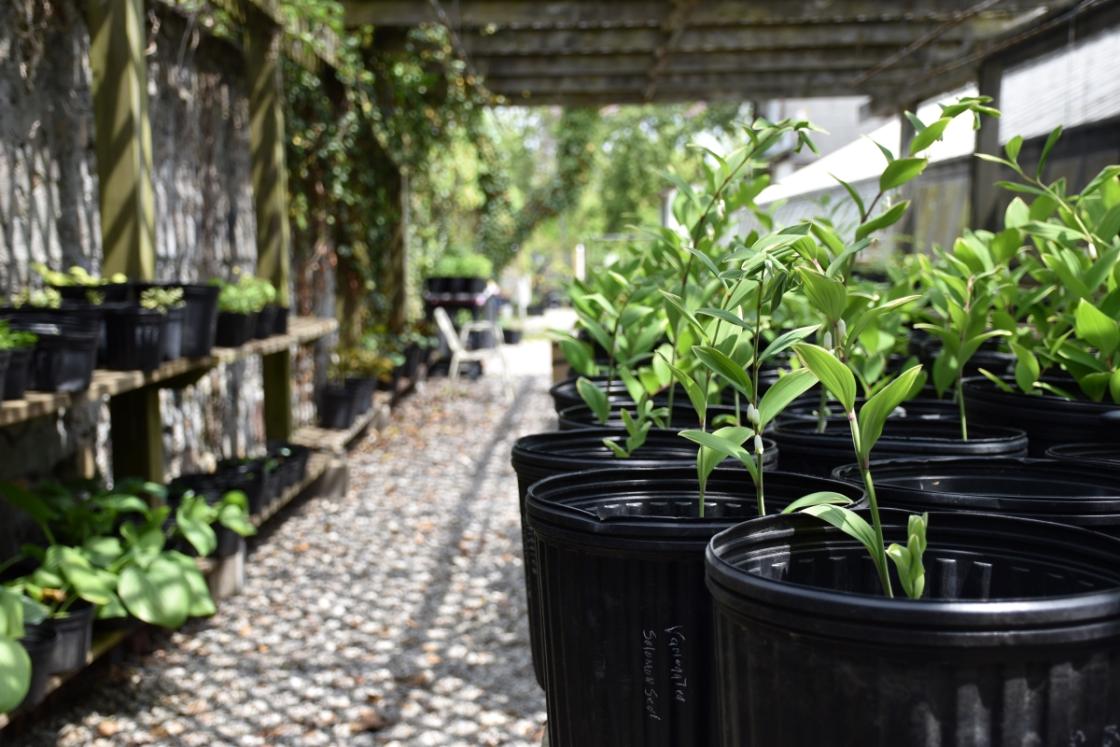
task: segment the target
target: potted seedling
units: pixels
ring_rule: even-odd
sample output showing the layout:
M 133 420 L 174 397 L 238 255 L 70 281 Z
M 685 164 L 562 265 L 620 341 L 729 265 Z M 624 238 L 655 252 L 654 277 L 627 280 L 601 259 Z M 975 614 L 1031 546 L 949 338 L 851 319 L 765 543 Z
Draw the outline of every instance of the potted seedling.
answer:
M 185 317 L 185 306 L 183 289 L 172 287 L 165 288 L 153 287 L 141 291 L 140 298 L 141 308 L 158 312 L 165 315 L 162 356 L 167 362 L 181 357 L 183 345 L 183 328 Z
M 218 298 L 218 310 L 215 343 L 223 347 L 240 347 L 253 339 L 256 329 L 256 321 L 259 308 L 259 298 L 242 283 L 230 283 L 215 279 L 214 283 L 221 289 Z
M 34 351 L 38 338 L 33 332 L 15 329 L 6 321 L 0 321 L 0 358 L 6 350 L 8 356 L 8 360 L 3 382 L 2 400 L 15 400 L 22 399 L 29 382 Z

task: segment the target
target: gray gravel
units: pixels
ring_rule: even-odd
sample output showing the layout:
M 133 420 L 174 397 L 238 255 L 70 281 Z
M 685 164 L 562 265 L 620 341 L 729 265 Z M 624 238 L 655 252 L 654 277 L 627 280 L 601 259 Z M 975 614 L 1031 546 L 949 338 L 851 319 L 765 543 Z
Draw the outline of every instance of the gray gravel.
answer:
M 132 659 L 66 709 L 45 719 L 27 737 L 31 745 L 482 745 L 539 745 L 544 721 L 544 697 L 533 677 L 529 655 L 515 477 L 509 465 L 509 450 L 516 437 L 554 425 L 545 376 L 514 376 L 514 401 L 503 401 L 497 381 L 464 382 L 453 392 L 445 380 L 434 381 L 394 412 L 393 425 L 377 439 L 368 438 L 351 455 L 351 490 L 344 498 L 308 500 L 251 553 L 244 593 L 223 603 L 214 619 L 193 622 L 151 654 Z

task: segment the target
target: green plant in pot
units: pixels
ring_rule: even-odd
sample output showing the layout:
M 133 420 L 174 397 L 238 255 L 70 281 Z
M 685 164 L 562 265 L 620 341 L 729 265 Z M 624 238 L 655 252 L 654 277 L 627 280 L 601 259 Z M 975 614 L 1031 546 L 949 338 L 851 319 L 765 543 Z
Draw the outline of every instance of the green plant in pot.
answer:
M 185 304 L 182 288 L 169 288 L 153 287 L 143 291 L 140 296 L 140 306 L 145 309 L 156 311 L 165 314 L 171 310 L 183 308 Z
M 0 585 L 0 714 L 11 712 L 21 704 L 27 695 L 31 683 L 32 671 L 32 662 L 26 650 L 20 642 L 25 634 L 25 599 L 19 592 Z
M 61 294 L 55 289 L 50 287 L 38 289 L 24 289 L 10 297 L 10 303 L 12 307 L 17 309 L 26 307 L 42 309 L 56 309 L 60 308 L 62 300 Z

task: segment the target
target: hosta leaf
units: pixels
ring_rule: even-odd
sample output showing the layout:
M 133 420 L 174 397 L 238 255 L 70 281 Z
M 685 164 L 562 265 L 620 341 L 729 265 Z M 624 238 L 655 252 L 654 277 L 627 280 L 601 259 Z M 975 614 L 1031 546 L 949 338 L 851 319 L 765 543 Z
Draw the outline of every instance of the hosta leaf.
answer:
M 17 639 L 0 637 L 0 714 L 12 711 L 22 703 L 29 689 L 31 677 L 31 660 L 26 650 Z
M 189 613 L 190 617 L 210 616 L 216 613 L 216 607 L 211 596 L 205 579 L 197 565 L 193 559 L 181 553 L 172 551 L 164 554 L 164 558 L 178 565 L 191 594 Z
M 134 564 L 127 566 L 121 573 L 117 592 L 130 614 L 144 622 L 172 629 L 181 627 L 189 616 L 192 602 L 192 589 L 179 563 L 161 555 L 153 560 L 145 570 Z

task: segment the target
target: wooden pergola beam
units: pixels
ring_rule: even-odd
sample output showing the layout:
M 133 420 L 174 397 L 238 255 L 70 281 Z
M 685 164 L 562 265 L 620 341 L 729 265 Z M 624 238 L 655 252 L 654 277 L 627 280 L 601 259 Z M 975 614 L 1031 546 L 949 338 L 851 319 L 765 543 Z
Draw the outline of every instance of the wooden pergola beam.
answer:
M 612 28 L 635 27 L 658 28 L 671 7 L 670 0 L 485 0 L 444 1 L 443 6 L 452 22 L 463 28 L 481 28 L 493 25 L 505 28 L 518 27 L 580 28 L 592 25 Z M 716 0 L 701 3 L 694 9 L 693 22 L 699 25 L 748 25 L 799 22 L 829 22 L 863 20 L 944 22 L 975 4 L 975 0 L 830 0 L 823 2 L 791 2 L 787 0 Z M 421 24 L 438 22 L 434 10 L 421 0 L 346 0 L 347 24 L 389 27 L 413 27 Z M 981 15 L 986 18 L 1009 18 L 1047 5 L 1036 0 L 1004 0 Z
M 687 20 L 690 13 L 696 5 L 697 0 L 674 0 L 662 26 L 663 41 L 653 50 L 651 64 L 647 74 L 647 83 L 644 93 L 645 99 L 652 99 L 657 86 L 659 77 L 664 69 L 669 56 L 679 43 L 687 28 Z

